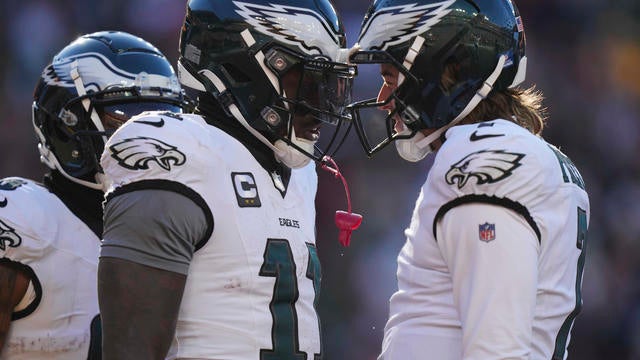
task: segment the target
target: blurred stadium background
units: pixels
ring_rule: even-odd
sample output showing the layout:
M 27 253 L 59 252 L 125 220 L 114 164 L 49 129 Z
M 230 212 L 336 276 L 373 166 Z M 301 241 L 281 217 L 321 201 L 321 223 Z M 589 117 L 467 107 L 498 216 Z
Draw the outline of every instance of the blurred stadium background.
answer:
M 570 359 L 640 359 L 640 19 L 640 3 L 636 0 L 519 0 L 519 5 L 527 34 L 528 85 L 536 84 L 546 95 L 550 118 L 545 137 L 569 155 L 581 170 L 591 196 L 592 211 L 587 264 L 583 290 L 584 306 L 573 331 Z M 340 181 L 319 170 L 320 184 L 318 200 L 318 246 L 324 274 L 320 309 L 324 334 L 325 359 L 374 359 L 379 350 L 388 309 L 386 301 L 395 288 L 396 255 L 403 243 L 403 230 L 408 223 L 415 199 L 430 165 L 430 161 L 414 164 L 403 163 L 391 148 L 372 160 L 365 158 L 354 136 L 336 158 L 351 186 L 354 210 L 364 215 L 364 223 L 353 235 L 351 248 L 339 247 L 333 218 L 334 210 L 346 208 L 346 202 Z M 41 179 L 43 167 L 39 162 L 30 117 L 32 91 L 41 71 L 55 52 L 80 34 L 102 30 L 122 30 L 141 36 L 158 46 L 174 64 L 178 54 L 178 35 L 184 14 L 184 0 L 89 1 L 71 0 L 2 0 L 0 16 L 0 177 L 19 176 Z M 361 19 L 369 3 L 365 0 L 333 0 L 347 27 L 349 46 L 355 42 Z M 359 77 L 358 89 L 379 87 L 379 76 Z

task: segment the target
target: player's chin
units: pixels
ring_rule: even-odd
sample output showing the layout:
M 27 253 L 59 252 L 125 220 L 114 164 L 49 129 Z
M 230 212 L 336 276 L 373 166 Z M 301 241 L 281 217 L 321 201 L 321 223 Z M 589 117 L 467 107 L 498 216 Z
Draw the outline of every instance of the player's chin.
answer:
M 298 136 L 307 140 L 314 141 L 318 141 L 320 137 L 320 132 L 321 124 L 317 124 L 316 126 L 310 127 L 305 128 Z
M 393 119 L 395 122 L 394 126 L 394 130 L 398 133 L 402 132 L 405 129 L 404 124 L 399 115 L 395 115 L 393 118 Z
M 307 114 L 307 115 L 296 118 L 295 128 L 297 137 L 312 141 L 317 141 L 320 136 L 320 132 L 323 122 L 311 114 Z

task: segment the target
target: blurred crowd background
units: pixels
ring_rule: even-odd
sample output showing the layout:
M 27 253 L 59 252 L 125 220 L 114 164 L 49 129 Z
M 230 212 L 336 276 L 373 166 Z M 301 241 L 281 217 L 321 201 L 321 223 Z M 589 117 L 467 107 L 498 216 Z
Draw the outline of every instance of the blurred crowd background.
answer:
M 525 26 L 529 64 L 526 84 L 535 86 L 544 92 L 550 117 L 544 136 L 563 150 L 581 170 L 591 197 L 591 221 L 588 237 L 588 257 L 583 289 L 584 306 L 575 323 L 569 359 L 640 359 L 640 19 L 640 2 L 636 0 L 519 0 L 518 4 Z M 379 350 L 388 310 L 388 298 L 395 289 L 396 255 L 404 242 L 403 231 L 408 224 L 414 203 L 430 165 L 430 159 L 413 165 L 402 161 L 391 147 L 373 159 L 366 158 L 354 136 L 336 157 L 351 187 L 354 211 L 364 214 L 363 225 L 353 235 L 351 248 L 342 248 L 338 243 L 333 218 L 334 211 L 347 208 L 342 184 L 329 174 L 319 171 L 318 222 L 318 244 L 323 273 L 320 313 L 323 321 L 325 359 L 374 359 Z M 39 163 L 31 122 L 32 91 L 42 69 L 56 52 L 80 34 L 101 30 L 123 30 L 140 36 L 156 45 L 175 64 L 178 52 L 178 36 L 185 9 L 185 0 L 86 1 L 74 0 L 3 0 L 0 6 L 0 171 L 0 177 L 19 176 L 41 179 L 44 167 Z M 333 0 L 347 28 L 349 46 L 355 42 L 362 17 L 369 4 L 368 0 Z M 377 88 L 381 82 L 378 75 L 359 77 L 358 88 Z

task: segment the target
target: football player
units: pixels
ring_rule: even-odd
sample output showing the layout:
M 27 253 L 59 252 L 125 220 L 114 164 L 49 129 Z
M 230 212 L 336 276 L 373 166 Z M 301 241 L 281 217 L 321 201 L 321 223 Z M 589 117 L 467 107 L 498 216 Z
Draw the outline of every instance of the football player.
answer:
M 100 239 L 102 232 L 102 208 L 104 177 L 98 161 L 105 141 L 116 128 L 131 116 L 145 110 L 160 110 L 179 112 L 184 100 L 177 77 L 170 63 L 158 49 L 141 38 L 122 32 L 103 31 L 81 36 L 63 48 L 43 71 L 35 89 L 32 118 L 42 162 L 51 169 L 45 176 L 43 184 L 17 177 L 0 179 L 0 347 L 2 359 L 79 359 L 99 359 L 101 342 L 96 281 Z
M 345 110 L 356 69 L 347 63 L 343 25 L 329 0 L 219 1 L 190 0 L 181 32 L 178 74 L 181 83 L 199 94 L 195 114 L 152 114 L 133 118 L 108 140 L 101 162 L 111 186 L 106 194 L 105 228 L 98 273 L 100 307 L 103 321 L 104 359 L 243 359 L 321 359 L 322 353 L 317 307 L 321 276 L 315 241 L 315 202 L 317 179 L 315 162 L 338 146 L 345 133 L 319 143 L 320 131 L 344 129 Z
M 444 360 L 478 359 L 565 359 L 573 322 L 582 305 L 581 288 L 590 208 L 584 182 L 570 159 L 540 136 L 546 121 L 541 106 L 542 95 L 531 88 L 522 88 L 527 63 L 523 23 L 515 4 L 508 0 L 464 1 L 458 0 L 374 1 L 365 16 L 358 41 L 359 49 L 351 58 L 355 64 L 374 64 L 384 80 L 377 97 L 355 103 L 353 115 L 364 150 L 370 156 L 393 142 L 401 158 L 415 162 L 435 151 L 434 161 L 416 203 L 410 225 L 405 232 L 406 242 L 398 257 L 398 291 L 390 297 L 390 311 L 379 360 L 434 358 Z M 378 122 L 362 115 L 375 107 L 386 112 Z M 385 129 L 382 134 L 369 126 Z

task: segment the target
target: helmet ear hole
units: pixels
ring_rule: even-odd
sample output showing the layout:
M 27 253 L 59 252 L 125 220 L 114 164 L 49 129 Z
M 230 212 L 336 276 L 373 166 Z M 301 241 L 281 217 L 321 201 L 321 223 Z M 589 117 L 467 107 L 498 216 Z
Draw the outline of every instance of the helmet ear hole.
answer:
M 89 117 L 86 113 L 80 102 L 79 102 L 67 108 L 63 108 L 58 114 L 50 114 L 50 118 L 46 120 L 51 128 L 53 136 L 63 142 L 78 141 L 72 137 L 78 130 L 88 130 L 87 125 L 88 127 L 87 121 Z

